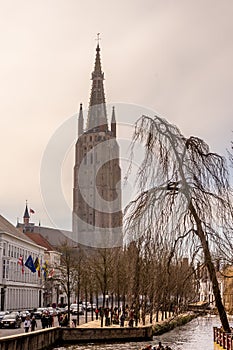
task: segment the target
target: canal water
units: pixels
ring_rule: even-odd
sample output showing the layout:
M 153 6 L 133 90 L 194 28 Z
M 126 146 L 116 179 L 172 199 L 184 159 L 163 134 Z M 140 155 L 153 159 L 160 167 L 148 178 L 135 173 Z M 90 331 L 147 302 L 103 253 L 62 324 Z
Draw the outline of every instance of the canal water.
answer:
M 161 341 L 163 346 L 168 345 L 170 346 L 172 350 L 219 350 L 219 346 L 214 345 L 213 338 L 213 326 L 220 326 L 220 322 L 218 316 L 207 316 L 205 317 L 200 317 L 193 320 L 184 326 L 178 327 L 171 331 L 159 336 L 154 337 L 152 341 L 146 342 L 112 343 L 114 344 L 93 344 L 93 343 L 81 345 L 75 345 L 64 347 L 56 348 L 56 350 L 140 350 L 146 345 L 150 344 L 154 346 L 158 346 L 158 342 Z M 233 320 L 229 319 L 231 326 Z

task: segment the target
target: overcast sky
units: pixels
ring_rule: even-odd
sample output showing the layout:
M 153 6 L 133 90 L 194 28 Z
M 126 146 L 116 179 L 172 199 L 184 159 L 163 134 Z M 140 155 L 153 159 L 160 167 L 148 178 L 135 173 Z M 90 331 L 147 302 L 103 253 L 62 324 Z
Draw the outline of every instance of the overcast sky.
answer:
M 0 21 L 1 53 L 0 78 L 1 82 L 0 89 L 1 100 L 0 107 L 0 136 L 1 168 L 0 174 L 1 214 L 15 224 L 17 217 L 22 218 L 26 199 L 35 212 L 32 219 L 37 225 L 40 219 L 42 225 L 70 228 L 71 218 L 66 215 L 58 204 L 51 209 L 47 204 L 41 186 L 41 163 L 49 143 L 56 133 L 78 110 L 80 101 L 88 107 L 91 84 L 90 79 L 94 64 L 96 41 L 96 33 L 101 32 L 101 55 L 102 67 L 105 74 L 105 90 L 107 102 L 111 104 L 136 105 L 154 111 L 179 127 L 185 136 L 198 136 L 206 140 L 214 151 L 224 154 L 231 142 L 233 126 L 232 118 L 233 104 L 233 0 L 145 0 L 105 1 L 53 0 L 10 0 L 1 2 Z M 61 182 L 67 204 L 71 207 L 73 180 L 73 140 L 71 139 L 63 164 L 65 164 Z M 127 115 L 121 117 L 116 110 L 118 120 L 128 122 Z

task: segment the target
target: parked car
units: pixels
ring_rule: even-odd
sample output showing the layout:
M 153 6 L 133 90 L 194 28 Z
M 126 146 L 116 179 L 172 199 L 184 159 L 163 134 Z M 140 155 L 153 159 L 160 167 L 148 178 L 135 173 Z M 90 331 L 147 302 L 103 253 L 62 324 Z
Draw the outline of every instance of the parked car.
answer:
M 77 303 L 74 303 L 70 304 L 70 310 L 72 311 L 73 308 L 77 308 L 78 304 Z M 68 306 L 66 306 L 67 311 L 68 310 Z
M 11 311 L 8 313 L 18 315 L 19 317 L 19 311 Z
M 47 311 L 47 308 L 43 307 L 41 308 L 37 308 L 37 310 L 33 312 L 33 316 L 34 315 L 36 319 L 41 319 L 42 313 L 45 311 Z
M 50 315 L 56 316 L 57 314 L 57 310 L 56 309 L 52 307 L 48 307 L 47 309 Z
M 23 323 L 26 318 L 26 316 L 30 315 L 30 312 L 27 310 L 23 310 L 19 313 L 19 317 L 20 315 L 22 322 L 23 320 Z
M 83 315 L 84 313 L 84 311 L 82 305 L 78 304 L 71 304 L 70 306 L 70 310 L 72 315 L 79 313 L 79 315 Z
M 10 313 L 8 312 L 10 311 L 0 311 L 0 322 L 4 316 Z
M 87 302 L 87 305 L 84 301 L 83 305 L 82 305 L 84 310 L 86 310 L 87 307 L 87 311 L 92 311 L 92 309 L 95 310 L 96 308 L 96 304 L 95 303 L 91 304 L 90 302 Z
M 79 315 L 84 315 L 84 310 L 82 306 L 82 305 L 79 304 L 78 308 L 79 312 Z
M 9 313 L 4 316 L 0 322 L 0 327 L 3 328 L 19 328 L 21 327 L 21 323 L 22 321 L 20 316 L 16 313 Z
M 58 307 L 57 309 L 57 313 L 58 315 L 65 314 L 67 312 L 66 308 Z
M 93 311 L 95 311 L 97 307 L 96 303 L 93 303 L 92 306 Z

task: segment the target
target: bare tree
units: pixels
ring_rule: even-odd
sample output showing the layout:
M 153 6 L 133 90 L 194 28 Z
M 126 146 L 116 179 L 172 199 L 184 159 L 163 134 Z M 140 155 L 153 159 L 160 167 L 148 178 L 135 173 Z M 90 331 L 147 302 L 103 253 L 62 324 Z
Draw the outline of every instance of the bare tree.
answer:
M 103 296 L 103 298 L 100 316 L 101 318 L 101 328 L 103 325 L 103 312 L 104 308 L 109 307 L 109 292 L 111 288 L 112 284 L 113 274 L 113 254 L 112 249 L 108 248 L 102 248 L 93 250 L 92 259 L 90 263 L 93 273 L 95 279 L 95 283 L 97 290 L 101 292 Z
M 216 304 L 224 331 L 230 332 L 230 328 L 222 301 L 211 251 L 218 252 L 223 255 L 228 249 L 229 238 L 232 234 L 229 222 L 232 222 L 232 210 L 230 197 L 230 189 L 228 181 L 228 174 L 224 158 L 214 153 L 210 153 L 208 145 L 202 140 L 196 137 L 185 138 L 176 126 L 171 125 L 165 120 L 158 117 L 151 118 L 143 115 L 136 123 L 132 149 L 132 159 L 135 144 L 139 142 L 144 144 L 145 155 L 138 173 L 137 181 L 140 192 L 136 199 L 130 203 L 126 210 L 127 216 L 127 226 L 128 232 L 136 232 L 139 236 L 150 230 L 153 234 L 160 247 L 165 247 L 170 253 L 169 262 L 175 254 L 181 257 L 184 250 L 188 251 L 190 259 L 195 259 L 195 256 L 202 254 L 212 283 Z
M 66 294 L 67 295 L 68 309 L 68 321 L 70 321 L 70 301 L 72 293 L 74 293 L 77 287 L 78 274 L 77 273 L 77 256 L 76 258 L 77 251 L 66 242 L 64 242 L 59 246 L 59 250 L 61 253 L 61 263 L 59 266 L 55 264 L 56 271 L 57 273 L 55 277 L 53 277 L 53 280 L 59 283 Z
M 125 249 L 125 251 L 120 247 L 112 249 L 112 257 L 113 255 L 112 264 L 112 275 L 110 288 L 111 298 L 111 308 L 116 307 L 117 307 L 118 318 L 119 314 L 121 305 L 121 299 L 123 304 L 124 304 L 124 300 L 127 293 L 128 287 L 128 281 L 127 258 L 127 253 Z M 115 305 L 114 303 L 115 300 Z

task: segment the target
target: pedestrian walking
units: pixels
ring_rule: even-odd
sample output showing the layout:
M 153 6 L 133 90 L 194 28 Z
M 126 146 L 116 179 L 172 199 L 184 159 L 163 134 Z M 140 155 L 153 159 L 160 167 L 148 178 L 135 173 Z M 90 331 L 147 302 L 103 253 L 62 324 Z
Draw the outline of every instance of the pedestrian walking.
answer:
M 25 332 L 28 332 L 31 325 L 31 321 L 29 316 L 27 316 L 24 322 L 24 326 Z
M 164 350 L 164 347 L 163 347 L 161 342 L 159 342 L 159 344 L 156 350 Z
M 52 327 L 54 322 L 53 321 L 53 315 L 50 314 L 48 317 L 48 327 Z
M 124 313 L 122 313 L 122 315 L 120 317 L 120 327 L 124 327 L 125 317 Z
M 33 316 L 31 320 L 31 331 L 35 331 L 36 326 L 37 328 L 37 323 L 35 317 Z
M 98 315 L 99 311 L 97 307 L 95 310 L 96 321 L 97 319 L 98 321 Z
M 45 313 L 43 313 L 41 319 L 42 329 L 44 329 L 48 327 L 48 318 Z
M 64 318 L 62 314 L 61 314 L 58 321 L 59 321 L 59 326 L 62 326 L 63 318 Z

